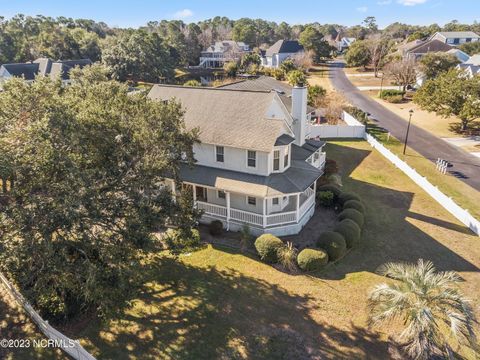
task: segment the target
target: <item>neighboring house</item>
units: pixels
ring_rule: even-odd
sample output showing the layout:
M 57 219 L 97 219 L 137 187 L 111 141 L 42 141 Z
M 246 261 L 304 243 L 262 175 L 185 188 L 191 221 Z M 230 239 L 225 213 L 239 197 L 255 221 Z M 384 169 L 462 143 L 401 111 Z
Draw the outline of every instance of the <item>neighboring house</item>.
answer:
M 452 49 L 451 46 L 438 40 L 426 40 L 428 41 L 423 41 L 413 46 L 408 47 L 404 47 L 401 51 L 403 52 L 402 55 L 404 59 L 412 60 L 417 61 L 422 58 L 426 54 L 432 52 L 446 52 Z
M 249 46 L 242 42 L 237 42 L 229 40 L 223 41 L 218 41 L 214 44 L 210 46 L 205 50 L 201 52 L 199 65 L 196 67 L 211 68 L 219 68 L 223 66 L 226 62 L 233 61 L 239 61 L 243 55 L 250 52 Z
M 480 65 L 468 64 L 469 63 L 465 63 L 457 65 L 457 69 L 462 70 L 463 70 L 466 75 L 470 78 L 480 75 Z
M 91 60 L 87 59 L 59 61 L 54 61 L 48 58 L 40 58 L 32 62 L 26 63 L 20 63 L 4 64 L 0 66 L 0 81 L 4 81 L 14 77 L 21 77 L 28 81 L 33 81 L 36 76 L 49 76 L 53 78 L 58 76 L 65 82 L 69 82 L 69 71 L 76 66 L 83 67 L 92 64 Z
M 468 60 L 463 63 L 468 64 L 478 66 L 480 65 L 480 54 L 475 54 L 477 55 L 470 56 Z
M 453 55 L 462 63 L 466 62 L 470 57 L 469 55 L 459 49 L 455 49 L 457 48 L 447 51 L 447 54 L 451 54 Z
M 190 87 L 156 85 L 150 90 L 149 97 L 159 101 L 174 99 L 181 102 L 185 110 L 185 122 L 188 129 L 200 128 L 199 143 L 194 145 L 194 156 L 197 162 L 191 167 L 186 164 L 181 165 L 179 176 L 183 186 L 191 189 L 196 206 L 204 211 L 201 221 L 206 224 L 214 220 L 220 220 L 228 230 L 238 231 L 246 224 L 255 235 L 267 232 L 278 235 L 297 234 L 313 214 L 315 207 L 316 180 L 322 175 L 325 163 L 324 142 L 309 139 L 310 125 L 307 103 L 307 88 L 303 86 L 289 89 L 291 96 L 287 102 L 287 94 L 270 89 L 263 78 L 253 86 L 267 86 L 267 90 L 262 91 L 248 89 L 249 80 L 238 83 L 248 87 L 241 89 Z M 175 192 L 174 180 L 168 180 L 168 186 Z
M 466 43 L 472 42 L 476 42 L 480 41 L 480 36 L 472 31 L 460 31 L 458 32 L 438 32 L 431 36 L 429 40 L 437 40 L 449 45 L 456 46 Z
M 346 37 L 338 38 L 337 36 L 337 42 L 336 46 L 338 51 L 341 52 L 342 52 L 350 47 L 356 40 L 356 38 L 350 37 Z
M 264 67 L 275 68 L 279 68 L 279 67 L 283 61 L 294 56 L 299 53 L 303 53 L 304 49 L 302 45 L 296 40 L 279 40 L 268 49 L 267 49 L 264 57 L 262 57 L 262 64 Z

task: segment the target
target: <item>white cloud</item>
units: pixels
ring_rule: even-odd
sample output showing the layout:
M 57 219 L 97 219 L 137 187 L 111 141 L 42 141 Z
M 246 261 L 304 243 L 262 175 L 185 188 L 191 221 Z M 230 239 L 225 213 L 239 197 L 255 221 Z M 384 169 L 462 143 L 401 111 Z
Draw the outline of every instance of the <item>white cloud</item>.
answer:
M 192 16 L 193 16 L 193 11 L 189 9 L 182 9 L 184 10 L 180 10 L 174 13 L 173 17 L 177 19 L 183 19 L 188 18 Z
M 362 7 L 358 7 L 355 9 L 359 12 L 360 12 L 364 13 L 368 11 L 368 7 L 364 6 L 360 6 Z
M 425 3 L 429 0 L 397 0 L 398 3 L 405 6 L 413 6 Z
M 392 0 L 385 0 L 381 1 L 378 1 L 377 4 L 382 6 L 383 5 L 388 5 L 392 3 Z

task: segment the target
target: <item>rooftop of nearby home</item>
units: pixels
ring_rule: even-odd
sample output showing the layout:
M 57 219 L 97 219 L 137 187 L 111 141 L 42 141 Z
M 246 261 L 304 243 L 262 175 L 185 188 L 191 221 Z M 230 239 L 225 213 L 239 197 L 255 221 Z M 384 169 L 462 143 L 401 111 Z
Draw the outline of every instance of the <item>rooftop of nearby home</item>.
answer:
M 275 54 L 288 53 L 295 53 L 301 51 L 303 51 L 303 46 L 296 40 L 278 40 L 278 41 L 269 48 L 268 48 L 266 52 L 266 56 L 271 56 Z
M 439 32 L 437 33 L 446 38 L 480 38 L 480 35 L 476 34 L 475 32 L 469 31 L 456 31 L 454 32 Z
M 63 60 L 59 60 L 55 61 L 48 58 L 39 58 L 32 62 L 3 64 L 2 67 L 6 69 L 10 75 L 17 77 L 22 77 L 26 80 L 34 80 L 36 75 L 48 76 L 55 77 L 60 76 L 61 79 L 66 80 L 69 78 L 69 71 L 73 68 L 77 66 L 81 67 L 92 64 L 91 59 Z

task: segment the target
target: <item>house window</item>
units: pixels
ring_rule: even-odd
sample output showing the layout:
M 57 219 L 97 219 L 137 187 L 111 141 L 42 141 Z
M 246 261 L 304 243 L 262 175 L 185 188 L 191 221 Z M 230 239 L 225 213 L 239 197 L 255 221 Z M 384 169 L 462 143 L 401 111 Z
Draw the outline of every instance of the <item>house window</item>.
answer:
M 256 206 L 256 199 L 257 198 L 248 196 L 247 199 L 247 204 L 251 205 Z
M 289 157 L 289 148 L 288 145 L 285 149 L 284 162 L 284 168 L 288 167 Z
M 319 156 L 319 151 L 318 151 L 314 153 L 314 162 L 317 162 L 319 158 L 320 154 Z
M 273 169 L 275 171 L 279 170 L 280 166 L 280 152 L 279 150 L 275 150 L 274 152 Z
M 225 191 L 221 190 L 218 190 L 217 193 L 217 197 L 220 199 L 224 199 L 226 198 Z
M 224 162 L 224 147 L 222 146 L 216 146 L 216 161 L 219 162 Z
M 273 198 L 272 201 L 272 205 L 279 205 L 279 198 Z
M 256 167 L 256 151 L 252 151 L 248 150 L 247 153 L 247 166 L 250 167 Z
M 203 187 L 199 186 L 196 186 L 195 193 L 196 191 L 196 200 L 204 202 L 207 202 L 207 189 Z

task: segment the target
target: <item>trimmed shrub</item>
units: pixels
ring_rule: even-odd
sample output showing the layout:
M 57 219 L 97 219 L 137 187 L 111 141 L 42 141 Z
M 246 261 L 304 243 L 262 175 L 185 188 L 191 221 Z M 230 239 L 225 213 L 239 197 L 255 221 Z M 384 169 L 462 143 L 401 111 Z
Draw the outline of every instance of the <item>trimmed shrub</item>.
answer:
M 301 270 L 306 271 L 313 271 L 318 270 L 324 267 L 328 262 L 328 254 L 324 250 L 320 249 L 312 249 L 306 248 L 299 253 L 297 257 L 297 263 Z
M 347 208 L 349 209 L 344 209 L 338 216 L 338 220 L 343 221 L 341 220 L 348 219 L 352 220 L 361 228 L 362 228 L 364 223 L 364 217 L 362 213 L 352 208 Z
M 361 200 L 358 195 L 354 194 L 356 193 L 346 192 L 342 192 L 342 193 L 338 195 L 338 201 L 343 205 L 346 201 L 353 200 L 361 201 Z
M 201 238 L 198 229 L 185 229 L 187 230 L 169 228 L 165 233 L 163 239 L 167 248 L 174 253 L 179 253 L 189 251 L 199 246 Z
M 326 184 L 326 185 L 319 186 L 317 189 L 317 192 L 324 191 L 329 191 L 333 193 L 336 199 L 342 192 L 342 191 L 338 186 L 330 184 Z
M 221 221 L 217 220 L 213 220 L 209 225 L 209 231 L 212 236 L 219 236 L 223 234 L 223 224 Z
M 330 231 L 326 231 L 320 235 L 317 242 L 317 246 L 325 250 L 328 254 L 328 258 L 332 261 L 334 261 L 342 257 L 346 252 L 346 242 L 342 234 L 336 232 Z
M 405 94 L 405 92 L 401 90 L 391 89 L 385 89 L 385 90 L 380 91 L 378 96 L 381 98 L 399 96 L 403 97 Z
M 334 196 L 333 192 L 329 191 L 319 191 L 321 192 L 317 192 L 316 197 L 319 204 L 325 207 L 331 207 L 334 203 Z
M 344 237 L 347 247 L 348 248 L 352 248 L 360 239 L 361 233 L 361 229 L 356 222 L 350 219 L 345 219 L 338 223 L 334 229 L 334 231 L 340 234 Z
M 356 210 L 357 210 L 363 214 L 365 214 L 365 207 L 360 201 L 354 200 L 347 200 L 343 205 L 343 209 L 352 208 Z
M 277 237 L 271 234 L 263 234 L 257 238 L 254 245 L 261 259 L 262 260 L 269 263 L 274 263 L 278 262 L 278 252 L 284 245 L 282 241 Z
M 396 104 L 401 103 L 405 100 L 404 99 L 402 95 L 397 95 L 393 96 L 389 96 L 383 97 L 383 101 L 384 100 L 390 103 L 394 103 Z

